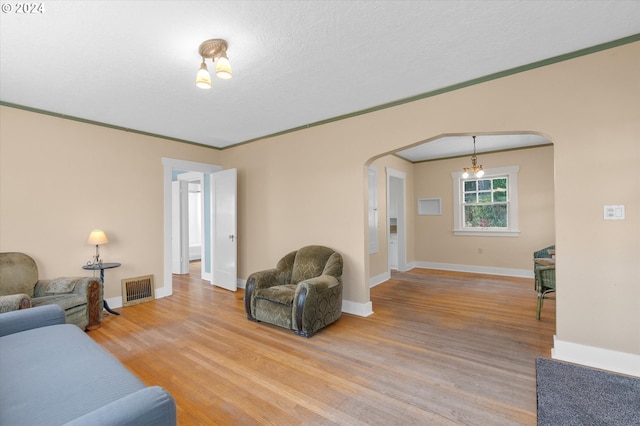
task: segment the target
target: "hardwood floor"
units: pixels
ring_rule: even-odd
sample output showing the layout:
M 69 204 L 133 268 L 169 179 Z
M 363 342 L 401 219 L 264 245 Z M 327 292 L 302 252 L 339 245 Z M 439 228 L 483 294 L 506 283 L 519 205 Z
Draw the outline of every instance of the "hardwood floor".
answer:
M 121 309 L 122 316 L 105 315 L 101 328 L 87 333 L 146 383 L 165 387 L 176 398 L 179 424 L 234 425 L 268 424 L 273 425 L 406 425 L 411 424 L 536 425 L 535 357 L 549 355 L 555 328 L 555 300 L 545 300 L 541 322 L 535 319 L 536 298 L 532 280 L 473 274 L 414 269 L 410 272 L 394 273 L 391 280 L 370 290 L 375 314 L 367 318 L 343 314 L 340 320 L 309 339 L 300 337 L 287 330 L 248 321 L 243 310 L 243 290 L 235 293 L 213 287 L 192 275 L 174 275 L 173 296 Z

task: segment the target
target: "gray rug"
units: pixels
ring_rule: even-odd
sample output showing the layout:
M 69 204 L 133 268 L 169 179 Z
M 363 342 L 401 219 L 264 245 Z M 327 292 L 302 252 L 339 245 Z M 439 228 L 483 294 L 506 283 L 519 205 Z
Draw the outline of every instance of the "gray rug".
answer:
M 635 426 L 640 425 L 640 379 L 606 372 L 556 360 L 538 358 L 536 362 L 538 418 L 538 425 L 596 425 Z

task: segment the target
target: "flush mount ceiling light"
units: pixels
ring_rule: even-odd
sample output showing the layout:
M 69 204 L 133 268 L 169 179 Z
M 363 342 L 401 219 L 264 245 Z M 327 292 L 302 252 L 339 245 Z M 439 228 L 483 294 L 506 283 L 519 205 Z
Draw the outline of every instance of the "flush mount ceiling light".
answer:
M 466 180 L 470 175 L 470 173 L 473 173 L 475 177 L 480 178 L 484 175 L 484 171 L 482 165 L 477 166 L 476 145 L 476 136 L 473 136 L 473 154 L 471 157 L 472 167 L 465 167 L 462 177 Z
M 211 89 L 211 79 L 205 61 L 207 59 L 211 59 L 214 64 L 215 62 L 216 76 L 219 78 L 224 80 L 232 78 L 232 70 L 226 53 L 228 45 L 226 41 L 222 39 L 210 39 L 201 43 L 199 47 L 199 53 L 202 58 L 202 62 L 196 78 L 196 86 L 202 89 Z

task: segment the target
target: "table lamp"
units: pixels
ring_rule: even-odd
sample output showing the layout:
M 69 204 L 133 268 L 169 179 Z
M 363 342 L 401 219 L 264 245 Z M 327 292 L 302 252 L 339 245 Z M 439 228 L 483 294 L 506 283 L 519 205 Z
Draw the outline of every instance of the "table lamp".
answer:
M 102 264 L 102 259 L 100 259 L 99 250 L 99 245 L 108 243 L 108 240 L 103 230 L 96 229 L 96 230 L 91 231 L 87 241 L 87 244 L 95 245 L 96 249 L 95 256 L 94 256 L 91 264 L 98 265 Z

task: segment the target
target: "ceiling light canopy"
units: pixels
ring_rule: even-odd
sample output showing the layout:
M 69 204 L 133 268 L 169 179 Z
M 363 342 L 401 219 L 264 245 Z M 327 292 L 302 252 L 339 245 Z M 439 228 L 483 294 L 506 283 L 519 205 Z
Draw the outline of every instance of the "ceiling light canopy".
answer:
M 471 158 L 472 166 L 464 168 L 464 172 L 462 176 L 465 180 L 469 177 L 471 172 L 476 178 L 480 178 L 484 175 L 484 171 L 482 165 L 477 166 L 476 145 L 476 136 L 473 136 L 473 154 Z
M 200 56 L 202 57 L 202 62 L 196 78 L 196 86 L 202 89 L 211 89 L 211 78 L 206 65 L 206 59 L 211 59 L 216 68 L 216 76 L 221 79 L 226 80 L 232 78 L 232 69 L 226 53 L 228 46 L 227 42 L 222 39 L 212 39 L 204 41 L 200 44 L 199 49 Z

